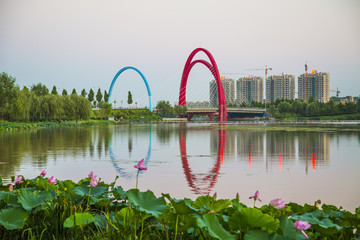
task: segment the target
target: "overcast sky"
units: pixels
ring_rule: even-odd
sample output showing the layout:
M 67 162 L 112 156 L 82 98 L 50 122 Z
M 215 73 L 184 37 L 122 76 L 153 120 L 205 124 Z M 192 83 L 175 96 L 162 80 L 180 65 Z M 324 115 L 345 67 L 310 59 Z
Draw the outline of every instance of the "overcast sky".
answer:
M 0 0 L 0 72 L 6 72 L 15 77 L 18 86 L 30 86 L 39 82 L 46 84 L 50 90 L 55 84 L 60 92 L 64 88 L 70 91 L 74 88 L 79 92 L 84 88 L 88 91 L 90 88 L 108 90 L 113 77 L 122 67 L 131 66 L 138 68 L 147 78 L 155 100 L 162 99 L 176 101 L 182 72 L 186 60 L 191 51 L 200 46 L 209 50 L 214 57 L 221 72 L 227 73 L 231 72 L 265 76 L 263 71 L 247 71 L 246 69 L 259 69 L 267 65 L 273 68 L 272 74 L 284 73 L 295 75 L 297 89 L 297 76 L 303 73 L 306 60 L 310 70 L 314 69 L 330 73 L 330 89 L 338 87 L 342 95 L 360 95 L 360 0 L 251 0 L 243 1 L 183 0 L 179 1 L 165 0 L 128 1 L 114 0 L 63 0 L 59 1 L 39 0 Z M 140 77 L 128 71 L 121 76 L 116 84 L 114 99 L 126 99 L 126 91 L 131 90 L 135 96 L 135 101 L 146 94 L 146 89 Z M 207 74 L 205 69 L 197 68 L 201 75 Z

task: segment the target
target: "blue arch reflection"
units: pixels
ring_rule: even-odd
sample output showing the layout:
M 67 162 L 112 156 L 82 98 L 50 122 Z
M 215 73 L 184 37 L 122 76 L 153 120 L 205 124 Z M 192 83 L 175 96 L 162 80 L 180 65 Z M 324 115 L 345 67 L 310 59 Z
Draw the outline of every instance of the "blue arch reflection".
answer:
M 146 86 L 148 94 L 149 100 L 149 109 L 152 113 L 152 106 L 151 95 L 151 91 L 148 83 L 145 77 L 142 73 L 141 71 L 134 67 L 128 66 L 121 69 L 120 69 L 113 79 L 110 86 L 109 90 L 109 94 L 108 103 L 110 103 L 111 95 L 113 87 L 117 79 L 121 73 L 129 69 L 131 69 L 135 71 L 140 75 L 144 82 Z
M 136 176 L 137 172 L 131 173 L 127 172 L 129 169 L 124 168 L 120 167 L 116 161 L 116 159 L 115 155 L 112 150 L 112 143 L 110 138 L 109 145 L 109 152 L 110 158 L 112 162 L 113 166 L 120 177 L 130 179 L 134 178 Z M 153 132 L 153 127 L 154 126 L 150 125 L 149 140 L 149 144 L 147 154 L 144 158 L 145 159 L 144 164 L 145 167 L 146 165 L 146 168 L 151 157 L 152 144 Z M 145 171 L 140 171 L 140 175 L 141 174 Z

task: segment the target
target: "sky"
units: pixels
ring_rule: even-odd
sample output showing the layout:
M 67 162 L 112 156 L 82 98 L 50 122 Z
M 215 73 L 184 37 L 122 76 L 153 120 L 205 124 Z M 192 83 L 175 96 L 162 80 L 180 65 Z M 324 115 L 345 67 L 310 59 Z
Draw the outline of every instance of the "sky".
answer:
M 159 100 L 177 101 L 182 72 L 187 58 L 194 49 L 202 47 L 210 51 L 214 57 L 221 73 L 243 73 L 224 76 L 236 78 L 250 74 L 264 77 L 264 72 L 246 69 L 263 69 L 266 65 L 273 68 L 269 75 L 282 73 L 295 75 L 297 89 L 297 77 L 304 72 L 304 65 L 307 60 L 309 69 L 330 73 L 330 87 L 333 91 L 338 87 L 342 96 L 358 96 L 360 92 L 360 0 L 231 0 L 227 1 L 213 0 L 135 0 L 131 1 L 113 0 L 53 0 L 0 0 L 0 72 L 6 72 L 16 78 L 16 82 L 20 87 L 43 83 L 50 89 L 55 85 L 60 92 L 65 88 L 68 92 L 75 88 L 79 94 L 83 88 L 96 90 L 100 88 L 107 91 L 116 73 L 125 66 L 137 67 L 145 76 L 150 86 L 155 104 Z M 134 101 L 147 105 L 147 93 L 145 85 L 139 75 L 134 72 L 126 71 L 117 79 L 111 99 L 126 102 L 128 90 L 132 92 Z M 208 80 L 196 80 L 212 76 L 201 66 L 194 69 L 194 76 L 188 81 L 193 84 L 197 81 L 205 82 L 202 86 L 208 86 Z M 204 54 L 198 54 L 197 58 L 207 59 Z M 202 87 L 193 91 L 200 94 Z

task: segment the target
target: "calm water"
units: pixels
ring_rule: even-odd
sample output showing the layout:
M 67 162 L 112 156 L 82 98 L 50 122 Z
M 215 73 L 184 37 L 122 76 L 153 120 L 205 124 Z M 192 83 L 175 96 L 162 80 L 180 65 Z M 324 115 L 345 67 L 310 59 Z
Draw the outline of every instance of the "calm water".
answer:
M 306 126 L 262 125 L 254 126 L 250 125 L 227 124 L 227 130 L 216 124 L 180 124 L 128 125 L 122 126 L 68 127 L 6 133 L 0 133 L 0 173 L 6 183 L 10 183 L 10 175 L 21 174 L 28 178 L 36 177 L 45 168 L 50 176 L 54 175 L 58 179 L 71 179 L 76 181 L 85 177 L 92 171 L 108 183 L 112 182 L 117 174 L 121 177 L 116 182 L 126 190 L 135 187 L 137 170 L 133 167 L 140 159 L 145 158 L 148 170 L 141 173 L 139 180 L 139 186 L 141 190 L 151 189 L 158 196 L 162 193 L 168 193 L 176 198 L 188 197 L 193 199 L 200 194 L 217 194 L 219 198 L 233 198 L 238 191 L 242 203 L 252 204 L 248 198 L 258 189 L 264 205 L 274 198 L 281 197 L 287 202 L 312 203 L 319 199 L 328 204 L 333 204 L 352 211 L 360 205 L 360 136 L 359 125 L 331 125 L 329 129 L 317 124 L 311 124 Z

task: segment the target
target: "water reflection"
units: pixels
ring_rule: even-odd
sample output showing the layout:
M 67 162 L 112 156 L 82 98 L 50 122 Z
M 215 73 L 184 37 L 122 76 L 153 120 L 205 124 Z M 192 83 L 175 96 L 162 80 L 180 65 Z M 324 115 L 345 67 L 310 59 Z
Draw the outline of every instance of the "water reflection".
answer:
M 330 138 L 329 133 L 323 132 L 324 133 L 315 132 L 317 133 L 311 132 L 304 133 L 300 133 L 298 138 L 299 158 L 305 165 L 305 170 L 307 174 L 309 170 L 309 165 L 311 164 L 313 170 L 316 170 L 316 165 L 324 166 L 325 165 L 329 165 L 330 161 Z M 311 158 L 311 163 L 309 162 Z
M 113 166 L 119 176 L 123 178 L 132 179 L 136 176 L 137 172 L 136 173 L 132 172 L 128 172 L 128 168 L 126 167 L 120 167 L 121 163 L 118 158 L 114 153 L 112 149 L 112 143 L 110 138 L 109 151 L 109 155 Z M 144 158 L 144 165 L 146 168 L 151 158 L 152 145 L 153 131 L 153 125 L 149 125 L 149 141 L 147 154 Z M 128 152 L 131 153 L 132 149 L 132 138 L 130 130 L 129 129 L 128 146 Z M 141 174 L 145 173 L 142 171 L 140 171 L 140 175 Z
M 310 202 L 319 199 L 334 200 L 333 204 L 346 206 L 352 211 L 360 198 L 360 193 L 356 184 L 360 181 L 358 171 L 360 164 L 358 157 L 360 153 L 360 130 L 352 131 L 337 130 L 327 131 L 318 128 L 303 130 L 292 128 L 288 131 L 271 128 L 251 128 L 227 129 L 215 124 L 208 124 L 193 124 L 167 124 L 143 125 L 139 124 L 118 126 L 74 127 L 51 128 L 26 131 L 0 133 L 0 175 L 5 183 L 9 183 L 12 175 L 21 174 L 29 178 L 36 177 L 44 169 L 58 178 L 78 180 L 87 175 L 89 171 L 94 171 L 106 181 L 110 183 L 118 174 L 123 180 L 118 182 L 126 189 L 133 187 L 137 171 L 132 167 L 143 157 L 150 170 L 142 172 L 142 186 L 158 192 L 178 193 L 180 197 L 193 197 L 199 194 L 206 194 L 216 191 L 224 197 L 233 196 L 235 189 L 246 196 L 248 188 L 256 189 L 262 187 L 263 191 L 276 192 L 289 200 Z M 292 187 L 298 184 L 299 177 L 304 182 L 303 186 Z M 317 199 L 306 198 L 308 191 Z
M 212 145 L 211 150 L 215 149 L 215 145 L 217 145 L 217 157 L 213 168 L 209 172 L 209 173 L 204 176 L 197 174 L 193 173 L 189 164 L 187 152 L 187 140 L 186 138 L 187 134 L 187 130 L 186 125 L 182 125 L 179 129 L 179 142 L 181 158 L 183 170 L 187 181 L 189 186 L 195 194 L 204 195 L 209 194 L 212 190 L 217 180 L 220 169 L 221 164 L 224 164 L 224 152 L 226 144 L 227 136 L 227 129 L 221 129 L 217 130 L 217 134 L 218 138 L 215 142 L 213 138 L 210 138 L 210 145 Z

